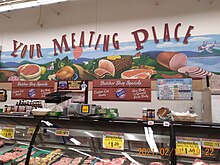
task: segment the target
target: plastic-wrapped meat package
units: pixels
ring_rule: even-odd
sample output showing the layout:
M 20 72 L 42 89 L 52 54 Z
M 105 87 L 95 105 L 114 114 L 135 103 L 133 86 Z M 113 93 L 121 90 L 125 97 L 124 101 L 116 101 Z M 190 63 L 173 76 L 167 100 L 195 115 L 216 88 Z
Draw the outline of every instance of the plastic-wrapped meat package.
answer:
M 4 140 L 0 140 L 0 147 L 3 147 L 5 143 Z
M 164 163 L 160 162 L 151 162 L 150 165 L 164 165 Z
M 196 159 L 193 163 L 192 165 L 209 165 L 207 164 L 201 160 L 200 159 Z
M 53 165 L 58 165 L 67 164 L 71 163 L 73 159 L 71 158 L 64 158 L 66 157 L 62 158 L 58 161 L 52 164 Z
M 83 157 L 77 157 L 75 158 L 74 158 L 72 162 L 67 165 L 77 165 L 81 162 L 82 158 Z

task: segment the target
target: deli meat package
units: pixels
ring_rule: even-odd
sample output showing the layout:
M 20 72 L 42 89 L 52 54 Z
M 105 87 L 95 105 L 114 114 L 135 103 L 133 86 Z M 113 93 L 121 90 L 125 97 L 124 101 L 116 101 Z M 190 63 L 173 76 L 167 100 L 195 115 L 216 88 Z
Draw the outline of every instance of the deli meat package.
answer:
M 201 160 L 199 159 L 195 159 L 195 160 L 192 165 L 209 165 L 207 164 Z

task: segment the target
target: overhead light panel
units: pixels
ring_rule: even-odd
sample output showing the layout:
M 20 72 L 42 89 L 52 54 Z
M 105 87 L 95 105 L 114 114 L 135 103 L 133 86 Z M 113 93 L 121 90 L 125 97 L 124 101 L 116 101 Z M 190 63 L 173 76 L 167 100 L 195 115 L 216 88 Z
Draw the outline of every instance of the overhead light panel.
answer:
M 4 12 L 14 10 L 27 8 L 34 7 L 42 5 L 46 5 L 55 3 L 64 2 L 68 0 L 34 0 L 32 1 L 16 3 L 12 3 L 3 5 L 0 6 L 0 12 Z

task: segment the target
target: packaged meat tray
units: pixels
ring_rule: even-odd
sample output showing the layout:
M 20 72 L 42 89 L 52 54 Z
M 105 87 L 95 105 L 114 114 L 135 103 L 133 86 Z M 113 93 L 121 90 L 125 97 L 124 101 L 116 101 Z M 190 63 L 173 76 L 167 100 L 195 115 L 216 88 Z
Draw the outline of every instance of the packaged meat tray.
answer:
M 9 165 L 17 159 L 18 159 L 22 157 L 27 154 L 27 146 L 20 146 L 18 147 L 12 146 L 8 147 L 4 148 L 6 147 L 2 148 L 4 149 L 5 148 L 5 150 L 1 152 L 0 158 L 0 162 L 5 165 Z

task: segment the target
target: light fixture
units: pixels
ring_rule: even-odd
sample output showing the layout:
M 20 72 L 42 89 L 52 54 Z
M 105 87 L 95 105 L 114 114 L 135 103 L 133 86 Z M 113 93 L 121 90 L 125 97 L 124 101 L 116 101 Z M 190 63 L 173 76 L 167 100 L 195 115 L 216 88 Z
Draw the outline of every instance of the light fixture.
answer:
M 122 156 L 123 155 L 129 160 L 136 165 L 142 165 L 139 163 L 135 160 L 129 155 L 125 152 L 122 152 Z
M 84 133 L 91 137 L 95 137 L 96 136 L 91 133 L 86 131 Z
M 74 138 L 70 138 L 70 141 L 76 145 L 81 145 L 81 142 L 80 142 Z
M 4 12 L 14 10 L 27 8 L 34 7 L 42 5 L 46 5 L 56 3 L 67 1 L 68 0 L 32 0 L 34 1 L 30 1 L 15 3 L 16 2 L 12 3 L 11 3 L 3 5 L 0 6 L 0 12 Z

